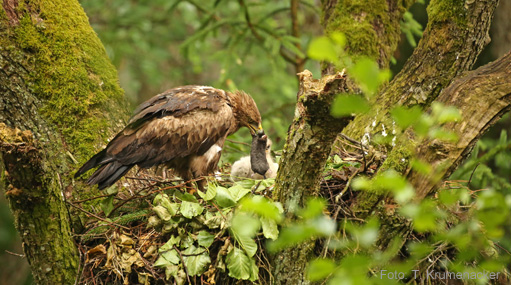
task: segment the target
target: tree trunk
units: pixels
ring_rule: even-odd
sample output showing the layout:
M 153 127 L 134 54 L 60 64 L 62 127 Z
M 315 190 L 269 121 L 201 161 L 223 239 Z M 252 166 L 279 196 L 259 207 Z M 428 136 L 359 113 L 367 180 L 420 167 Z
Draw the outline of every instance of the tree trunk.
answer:
M 126 107 L 122 91 L 118 85 L 115 69 L 109 62 L 104 49 L 88 22 L 87 17 L 77 1 L 67 0 L 26 1 L 4 0 L 0 9 L 0 91 L 3 95 L 0 99 L 0 187 L 4 190 L 14 216 L 16 227 L 22 239 L 25 255 L 31 267 L 35 282 L 43 284 L 73 284 L 77 276 L 80 261 L 71 230 L 69 213 L 65 200 L 79 194 L 83 187 L 72 180 L 72 173 L 79 162 L 84 162 L 109 135 L 126 113 Z
M 432 0 L 428 7 L 429 23 L 418 46 L 402 70 L 372 101 L 373 109 L 365 115 L 356 116 L 347 126 L 340 124 L 335 127 L 360 142 L 365 138 L 367 143 L 385 127 L 392 130 L 388 112 L 394 107 L 401 105 L 409 106 L 418 104 L 426 110 L 434 100 L 461 108 L 466 125 L 459 123 L 447 126 L 460 137 L 458 144 L 451 145 L 438 142 L 418 141 L 404 134 L 398 137 L 397 147 L 387 146 L 387 159 L 380 170 L 391 169 L 410 175 L 409 180 L 419 193 L 418 198 L 422 198 L 434 191 L 437 181 L 421 177 L 410 171 L 408 159 L 415 153 L 421 158 L 434 165 L 442 164 L 444 168 L 439 177 L 449 174 L 469 152 L 480 135 L 509 109 L 511 86 L 501 81 L 505 81 L 509 73 L 508 59 L 504 58 L 493 64 L 468 74 L 451 84 L 455 78 L 472 67 L 477 57 L 489 40 L 488 32 L 497 1 L 482 0 L 473 2 Z M 347 34 L 348 51 L 353 57 L 367 56 L 376 59 L 381 67 L 387 67 L 399 33 L 399 20 L 410 3 L 404 7 L 380 1 L 378 5 L 389 5 L 383 9 L 370 9 L 378 4 L 358 6 L 344 1 L 328 1 L 323 2 L 323 22 L 326 34 L 341 30 Z M 323 169 L 333 141 L 327 139 L 320 144 L 321 148 L 301 147 L 297 141 L 314 145 L 323 138 L 322 131 L 313 129 L 307 124 L 300 124 L 316 114 L 300 111 L 302 103 L 299 98 L 294 121 L 290 129 L 276 181 L 276 190 L 279 201 L 288 205 L 302 205 L 305 195 L 316 195 L 320 179 L 316 169 Z M 370 214 L 380 216 L 381 224 L 379 246 L 384 249 L 394 237 L 406 237 L 411 230 L 411 224 L 395 215 L 387 217 L 384 208 L 376 208 L 385 197 L 380 194 L 368 192 L 360 192 L 353 207 L 356 217 L 364 218 Z M 304 276 L 304 262 L 312 253 L 313 245 L 311 241 L 303 246 L 285 250 L 274 259 L 274 275 L 281 280 L 292 280 L 294 284 L 308 283 Z M 468 93 L 473 83 L 481 84 L 481 92 Z M 332 75 L 335 71 L 332 66 L 326 66 L 322 73 Z M 491 103 L 482 108 L 477 105 L 485 100 Z M 492 88 L 492 82 L 496 79 L 499 87 Z M 437 154 L 438 147 L 444 150 L 441 156 Z M 290 179 L 298 182 L 294 183 L 282 181 Z M 302 88 L 300 94 L 308 94 Z M 497 72 L 488 71 L 499 67 Z M 308 179 L 296 178 L 305 175 Z M 446 90 L 437 98 L 447 86 L 451 86 Z M 464 100 L 454 100 L 463 96 Z M 306 132 L 307 127 L 314 131 Z M 385 16 L 381 15 L 381 11 L 385 11 Z
M 388 129 L 392 129 L 389 114 L 390 110 L 396 106 L 405 106 L 420 105 L 426 111 L 443 89 L 447 87 L 456 77 L 472 67 L 481 51 L 489 41 L 488 33 L 494 11 L 497 6 L 498 1 L 476 1 L 468 6 L 461 2 L 437 1 L 431 1 L 428 7 L 428 24 L 422 38 L 414 52 L 400 72 L 376 98 L 373 105 L 373 110 L 367 114 L 357 117 L 345 130 L 345 134 L 355 139 L 370 141 L 372 137 L 382 132 L 384 125 Z M 387 159 L 379 171 L 392 168 L 405 175 L 409 170 L 409 160 L 415 152 L 416 145 L 421 145 L 425 142 L 420 142 L 406 133 L 397 139 L 396 147 L 388 146 Z M 363 192 L 357 196 L 357 202 L 354 206 L 357 216 L 364 217 L 373 210 L 383 197 L 377 193 Z
M 294 120 L 289 130 L 276 180 L 275 193 L 277 198 L 285 207 L 288 212 L 294 207 L 304 205 L 305 198 L 318 195 L 322 172 L 331 149 L 336 137 L 347 125 L 352 118 L 333 119 L 329 113 L 330 105 L 335 95 L 356 90 L 343 74 L 335 74 L 332 66 L 325 66 L 323 74 L 334 74 L 326 76 L 319 81 L 312 80 L 312 74 L 305 72 L 300 74 L 300 86 Z M 346 33 L 348 45 L 347 49 L 355 58 L 359 56 L 366 56 L 376 59 L 383 66 L 388 66 L 390 58 L 399 41 L 399 22 L 403 14 L 413 2 L 402 3 L 374 1 L 374 5 L 362 5 L 333 1 L 323 1 L 323 24 L 326 28 L 327 33 L 339 30 Z M 311 240 L 298 248 L 287 249 L 280 253 L 273 261 L 274 268 L 273 273 L 278 284 L 297 284 L 308 283 L 305 276 L 306 261 L 310 259 L 314 244 Z M 370 47 L 368 43 L 374 43 Z

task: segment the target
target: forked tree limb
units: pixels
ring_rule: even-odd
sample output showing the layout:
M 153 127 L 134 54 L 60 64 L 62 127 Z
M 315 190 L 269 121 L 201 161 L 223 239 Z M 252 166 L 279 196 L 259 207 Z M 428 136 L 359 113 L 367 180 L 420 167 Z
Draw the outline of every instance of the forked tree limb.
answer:
M 417 157 L 435 167 L 436 176 L 443 177 L 448 177 L 470 153 L 473 147 L 487 129 L 497 122 L 501 117 L 511 109 L 511 51 L 497 60 L 465 74 L 453 81 L 439 96 L 436 101 L 445 105 L 456 107 L 462 113 L 459 122 L 445 124 L 444 129 L 457 135 L 459 140 L 455 142 L 447 142 L 436 139 L 424 141 L 417 149 Z M 411 171 L 408 178 L 416 190 L 417 196 L 421 200 L 436 189 L 436 180 Z

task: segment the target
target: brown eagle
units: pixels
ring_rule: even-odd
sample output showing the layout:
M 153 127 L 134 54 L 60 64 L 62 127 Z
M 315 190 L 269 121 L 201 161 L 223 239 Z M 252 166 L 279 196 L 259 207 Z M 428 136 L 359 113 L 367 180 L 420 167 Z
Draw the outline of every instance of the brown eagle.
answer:
M 186 181 L 211 173 L 216 169 L 226 137 L 234 133 L 243 126 L 247 127 L 253 136 L 262 130 L 260 113 L 253 99 L 247 94 L 241 91 L 229 92 L 207 86 L 190 85 L 171 89 L 150 99 L 138 106 L 133 116 L 129 121 L 127 126 L 112 139 L 104 149 L 95 155 L 76 172 L 75 178 L 95 167 L 99 167 L 86 182 L 90 184 L 98 184 L 98 189 L 103 189 L 113 184 L 136 165 L 143 168 L 147 168 L 164 163 L 169 167 L 174 169 L 178 175 Z M 203 183 L 199 183 L 199 187 L 203 189 Z

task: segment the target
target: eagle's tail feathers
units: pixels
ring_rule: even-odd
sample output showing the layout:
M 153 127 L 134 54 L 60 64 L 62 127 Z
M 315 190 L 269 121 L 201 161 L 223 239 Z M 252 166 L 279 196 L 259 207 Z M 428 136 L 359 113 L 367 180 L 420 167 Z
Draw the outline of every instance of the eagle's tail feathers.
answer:
M 77 178 L 89 170 L 99 165 L 107 163 L 112 160 L 111 159 L 106 157 L 106 149 L 103 150 L 96 154 L 91 158 L 76 172 L 74 177 Z
M 113 161 L 102 166 L 93 173 L 91 177 L 86 182 L 91 185 L 98 184 L 98 188 L 101 190 L 112 185 L 131 169 L 134 165 L 124 165 L 117 161 Z

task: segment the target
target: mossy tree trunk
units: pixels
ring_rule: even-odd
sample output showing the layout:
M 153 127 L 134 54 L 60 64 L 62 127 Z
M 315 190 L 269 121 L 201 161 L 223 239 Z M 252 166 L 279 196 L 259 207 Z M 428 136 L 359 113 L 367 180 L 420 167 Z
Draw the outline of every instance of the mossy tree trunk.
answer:
M 79 254 L 73 239 L 70 215 L 66 199 L 85 194 L 79 184 L 72 181 L 72 175 L 76 167 L 93 153 L 112 132 L 115 123 L 122 123 L 127 110 L 122 91 L 118 85 L 116 71 L 107 58 L 105 50 L 91 27 L 83 10 L 76 0 L 48 0 L 32 1 L 2 0 L 0 8 L 0 108 L 0 186 L 4 191 L 15 219 L 15 224 L 22 240 L 25 255 L 31 267 L 35 282 L 42 284 L 74 284 L 77 277 L 80 261 Z
M 315 121 L 315 129 L 308 122 L 308 118 L 317 118 L 316 110 L 309 109 L 305 112 L 295 112 L 295 118 L 289 132 L 276 182 L 276 197 L 285 205 L 302 205 L 306 195 L 317 195 L 320 179 L 319 175 L 334 142 L 324 133 L 329 131 L 342 132 L 354 139 L 361 141 L 365 137 L 367 143 L 384 128 L 390 130 L 392 125 L 388 113 L 394 107 L 420 105 L 426 112 L 433 101 L 455 106 L 462 111 L 463 121 L 445 126 L 458 135 L 459 141 L 455 143 L 426 140 L 421 142 L 407 132 L 397 137 L 396 147 L 388 146 L 385 153 L 387 159 L 379 170 L 394 169 L 407 176 L 417 192 L 417 199 L 421 199 L 435 191 L 439 179 L 451 173 L 468 154 L 477 140 L 487 128 L 511 108 L 511 87 L 509 83 L 510 55 L 505 56 L 494 63 L 465 74 L 472 66 L 489 39 L 488 32 L 498 1 L 483 0 L 467 2 L 463 1 L 432 0 L 428 7 L 428 23 L 423 36 L 416 49 L 399 74 L 372 99 L 372 110 L 364 115 L 357 116 L 350 121 L 342 120 L 328 130 L 320 127 L 322 122 Z M 355 58 L 365 56 L 375 59 L 381 67 L 386 67 L 399 39 L 399 22 L 404 12 L 412 4 L 401 1 L 378 1 L 372 5 L 353 3 L 349 1 L 333 1 L 323 0 L 323 24 L 326 34 L 337 31 L 345 32 L 347 39 L 347 51 Z M 396 236 L 405 239 L 411 228 L 410 222 L 395 215 L 386 215 L 384 208 L 379 206 L 385 197 L 378 193 L 360 192 L 351 208 L 357 217 L 366 218 L 369 214 L 380 216 L 381 227 L 378 245 L 384 249 Z M 293 284 L 307 283 L 305 276 L 305 263 L 312 255 L 313 243 L 309 242 L 303 246 L 288 249 L 274 258 L 274 276 L 279 281 L 291 280 Z M 436 174 L 433 178 L 421 176 L 410 169 L 409 160 L 413 154 L 436 167 Z M 302 94 L 322 94 L 302 82 L 297 105 L 298 111 L 303 104 Z M 322 74 L 333 74 L 337 71 L 331 66 L 326 66 Z M 311 147 L 317 145 L 318 140 L 323 140 L 319 148 Z M 312 101 L 322 96 L 309 96 Z M 328 116 L 322 116 L 321 120 L 329 121 Z M 329 113 L 326 104 L 322 112 Z M 290 199 L 296 203 L 289 203 Z
M 312 75 L 307 72 L 300 73 L 300 88 L 298 94 L 294 120 L 289 130 L 276 181 L 275 191 L 278 200 L 286 206 L 286 211 L 291 212 L 293 207 L 303 206 L 306 198 L 318 195 L 322 172 L 333 144 L 337 136 L 348 124 L 353 119 L 349 117 L 335 119 L 329 115 L 330 105 L 336 94 L 354 92 L 355 88 L 350 80 L 330 66 L 325 66 L 322 74 L 327 74 L 320 80 L 312 80 Z M 399 41 L 400 27 L 399 22 L 404 13 L 413 2 L 409 1 L 372 1 L 374 5 L 333 1 L 322 1 L 323 9 L 323 24 L 325 28 L 325 33 L 340 31 L 345 33 L 347 40 L 347 49 L 353 57 L 366 56 L 377 60 L 382 68 L 388 66 L 390 58 Z M 305 274 L 306 265 L 311 256 L 314 245 L 312 241 L 299 247 L 285 250 L 277 255 L 273 261 L 274 268 L 273 273 L 277 284 L 297 284 L 308 283 Z

